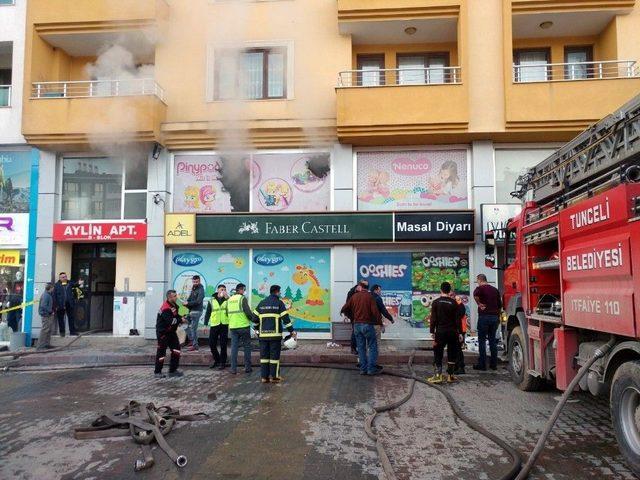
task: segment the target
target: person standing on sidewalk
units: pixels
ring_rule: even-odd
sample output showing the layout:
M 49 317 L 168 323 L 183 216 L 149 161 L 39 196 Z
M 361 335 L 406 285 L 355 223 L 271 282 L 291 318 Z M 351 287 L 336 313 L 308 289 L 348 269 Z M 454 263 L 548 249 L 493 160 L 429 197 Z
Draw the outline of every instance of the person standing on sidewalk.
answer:
M 230 373 L 237 374 L 237 359 L 239 347 L 242 347 L 244 352 L 244 359 L 245 373 L 251 373 L 251 338 L 250 327 L 253 314 L 244 295 L 247 286 L 241 283 L 236 286 L 235 294 L 228 299 L 227 303 L 227 307 L 229 322 L 229 329 L 231 333 L 231 364 Z
M 170 354 L 169 377 L 180 377 L 184 374 L 178 370 L 180 355 L 181 354 L 180 345 L 176 332 L 179 325 L 187 321 L 178 314 L 177 295 L 176 290 L 168 290 L 166 294 L 166 300 L 162 305 L 157 316 L 156 327 L 156 332 L 158 344 L 155 362 L 155 368 L 154 373 L 156 378 L 163 378 L 166 376 L 162 372 L 163 367 L 166 356 L 166 349 L 170 348 Z
M 37 350 L 42 350 L 50 348 L 50 341 L 53 324 L 54 303 L 52 293 L 54 287 L 52 283 L 47 283 L 44 291 L 40 299 L 38 309 L 39 314 L 42 320 L 42 325 L 37 345 Z
M 430 383 L 439 384 L 444 382 L 443 371 L 443 359 L 445 345 L 447 349 L 447 375 L 446 382 L 453 383 L 456 379 L 454 375 L 455 366 L 458 359 L 458 351 L 461 334 L 461 323 L 462 313 L 455 299 L 451 298 L 451 284 L 448 282 L 443 282 L 440 287 L 441 293 L 440 297 L 434 300 L 431 305 L 430 322 L 430 331 L 434 338 L 433 348 L 434 350 L 434 375 L 426 380 Z
M 348 302 L 351 297 L 356 293 L 363 290 L 368 290 L 368 281 L 365 279 L 361 279 L 357 284 L 348 291 L 347 296 L 345 302 Z M 358 355 L 356 339 L 354 328 L 354 324 L 353 319 L 345 315 L 345 319 L 346 318 L 351 321 L 352 332 L 350 340 L 350 345 L 352 355 Z
M 280 298 L 281 288 L 278 284 L 270 286 L 270 295 L 259 303 L 254 312 L 253 320 L 257 325 L 260 347 L 261 383 L 279 383 L 283 380 L 280 374 L 280 358 L 282 342 L 282 327 L 286 328 L 290 335 L 296 336 L 286 306 Z
M 395 323 L 393 317 L 388 311 L 381 296 L 382 292 L 381 286 L 377 284 L 372 286 L 371 292 L 376 302 L 376 305 L 382 317 L 383 317 L 390 321 L 392 324 Z M 379 346 L 381 342 L 381 334 L 385 332 L 384 324 L 375 327 L 376 329 L 376 336 Z
M 226 367 L 227 357 L 227 350 L 228 330 L 229 322 L 227 309 L 229 297 L 225 285 L 221 284 L 217 288 L 216 292 L 209 302 L 205 315 L 205 321 L 207 321 L 210 327 L 209 338 L 209 343 L 213 359 L 213 363 L 210 366 L 211 369 L 218 368 L 222 370 Z M 218 341 L 220 344 L 220 352 L 218 352 Z
M 363 285 L 362 289 L 353 294 L 342 308 L 340 313 L 352 319 L 354 327 L 359 358 L 360 375 L 376 375 L 382 372 L 382 367 L 377 366 L 378 348 L 375 329 L 375 325 L 381 325 L 381 315 L 379 311 L 374 298 Z
M 487 282 L 487 277 L 483 274 L 478 274 L 477 279 L 478 286 L 474 291 L 473 295 L 478 307 L 478 325 L 479 359 L 477 364 L 473 366 L 473 370 L 486 370 L 486 341 L 488 338 L 490 350 L 490 360 L 489 367 L 493 370 L 497 370 L 497 341 L 496 336 L 499 323 L 499 314 L 502 307 L 502 303 L 499 291 Z
M 189 296 L 186 302 L 182 304 L 189 309 L 189 321 L 187 333 L 191 345 L 188 349 L 188 351 L 195 351 L 199 349 L 198 342 L 198 326 L 201 315 L 202 315 L 205 292 L 199 275 L 194 275 L 192 278 L 192 288 Z
M 70 335 L 77 335 L 75 325 L 74 312 L 76 301 L 74 294 L 74 283 L 69 280 L 65 272 L 60 272 L 58 282 L 55 283 L 53 296 L 60 336 L 65 337 L 65 323 L 64 319 L 66 314 L 68 321 Z
M 461 317 L 460 325 L 461 324 L 460 329 L 461 333 L 457 359 L 456 364 L 456 368 L 454 372 L 455 375 L 459 375 L 466 374 L 465 366 L 464 353 L 465 340 L 467 329 L 467 324 L 468 318 L 466 313 L 466 309 L 461 296 L 455 295 L 453 298 L 455 299 L 457 304 L 458 304 L 459 314 Z

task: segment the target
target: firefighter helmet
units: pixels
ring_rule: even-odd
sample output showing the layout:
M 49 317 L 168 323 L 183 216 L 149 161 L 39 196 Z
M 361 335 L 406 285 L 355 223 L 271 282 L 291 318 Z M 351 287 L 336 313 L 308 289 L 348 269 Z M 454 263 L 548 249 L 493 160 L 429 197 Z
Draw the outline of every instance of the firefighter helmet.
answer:
M 291 335 L 289 335 L 284 338 L 284 342 L 283 342 L 285 347 L 290 350 L 297 348 L 297 341 L 295 337 Z

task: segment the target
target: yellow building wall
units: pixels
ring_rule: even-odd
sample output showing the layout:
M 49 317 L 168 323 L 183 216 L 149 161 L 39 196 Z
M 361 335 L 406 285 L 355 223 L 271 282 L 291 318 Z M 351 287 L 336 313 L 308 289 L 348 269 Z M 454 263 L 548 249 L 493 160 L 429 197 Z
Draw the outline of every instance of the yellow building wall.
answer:
M 55 244 L 55 256 L 54 279 L 52 279 L 54 282 L 58 280 L 58 276 L 60 272 L 66 272 L 69 278 L 71 278 L 72 254 L 72 250 L 73 244 L 71 243 L 59 242 Z
M 115 290 L 121 291 L 125 291 L 125 279 L 129 278 L 129 291 L 138 292 L 144 292 L 146 288 L 146 245 L 144 242 L 118 242 L 117 245 Z
M 618 44 L 617 42 L 618 22 L 615 17 L 600 34 L 597 39 L 594 50 L 594 58 L 600 60 L 614 60 L 618 59 Z

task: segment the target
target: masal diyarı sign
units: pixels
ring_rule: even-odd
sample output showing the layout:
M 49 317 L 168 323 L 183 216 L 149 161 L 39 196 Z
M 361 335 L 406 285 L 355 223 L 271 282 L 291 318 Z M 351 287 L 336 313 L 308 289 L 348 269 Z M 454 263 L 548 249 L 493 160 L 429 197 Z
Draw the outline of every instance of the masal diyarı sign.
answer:
M 474 242 L 474 211 L 443 212 L 405 213 L 396 213 L 394 221 L 395 232 L 395 241 L 449 241 Z
M 377 214 L 346 214 L 242 215 L 196 215 L 196 239 L 197 243 L 222 242 L 243 242 L 252 243 L 269 242 L 273 243 L 288 242 L 392 242 L 393 213 Z

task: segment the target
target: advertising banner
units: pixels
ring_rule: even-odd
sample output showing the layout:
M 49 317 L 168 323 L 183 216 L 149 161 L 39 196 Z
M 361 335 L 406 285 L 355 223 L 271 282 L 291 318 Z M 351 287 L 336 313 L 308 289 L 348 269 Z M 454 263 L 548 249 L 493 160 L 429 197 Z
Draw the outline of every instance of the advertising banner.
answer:
M 176 155 L 174 161 L 174 183 L 173 206 L 174 212 L 217 212 L 221 213 L 249 211 L 250 165 L 250 158 L 225 158 L 215 155 Z
M 468 207 L 467 166 L 466 150 L 454 150 L 422 151 L 413 151 L 399 151 L 359 152 L 357 156 L 357 188 L 358 210 L 404 210 L 437 209 L 463 209 Z
M 29 213 L 8 213 L 4 214 L 0 214 L 0 247 L 11 247 L 23 249 L 28 247 L 29 221 Z
M 494 231 L 494 239 L 498 242 L 504 242 L 505 236 L 505 232 L 504 230 L 507 226 L 507 221 L 520 213 L 522 209 L 522 204 L 481 204 L 481 210 L 482 240 L 486 240 L 486 232 L 490 231 Z
M 467 308 L 467 315 L 469 315 L 469 309 L 468 305 L 470 292 L 469 273 L 469 261 L 467 253 L 457 252 L 413 252 L 412 257 L 412 280 L 413 300 L 412 304 L 413 314 L 413 320 L 417 326 L 428 327 L 428 321 L 431 310 L 430 306 L 434 299 L 440 295 L 440 286 L 442 282 L 447 281 L 452 285 L 453 292 L 458 295 Z
M 0 151 L 0 213 L 24 213 L 29 212 L 31 161 L 29 151 Z
M 330 208 L 329 153 L 306 153 L 304 154 L 258 154 L 252 156 L 252 212 L 291 212 L 314 211 L 328 211 Z
M 184 250 L 174 250 L 172 258 L 172 288 L 176 290 L 179 298 L 179 304 L 187 300 L 192 286 L 192 277 L 199 274 L 205 290 L 205 310 L 206 303 L 215 292 L 218 285 L 225 284 L 230 296 L 238 283 L 249 284 L 249 250 Z M 188 309 L 181 307 L 181 313 L 186 314 Z
M 330 249 L 276 249 L 272 250 L 253 250 L 251 305 L 254 307 L 269 294 L 270 285 L 277 284 L 282 287 L 282 299 L 288 309 L 290 316 L 294 323 L 295 330 L 302 332 L 330 332 L 330 307 L 331 303 L 330 288 Z

